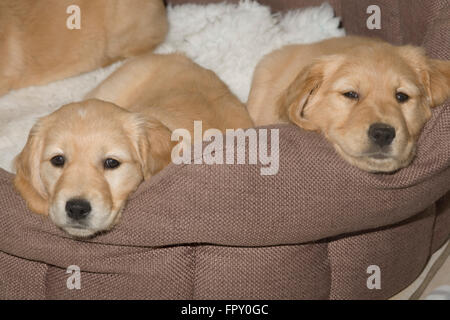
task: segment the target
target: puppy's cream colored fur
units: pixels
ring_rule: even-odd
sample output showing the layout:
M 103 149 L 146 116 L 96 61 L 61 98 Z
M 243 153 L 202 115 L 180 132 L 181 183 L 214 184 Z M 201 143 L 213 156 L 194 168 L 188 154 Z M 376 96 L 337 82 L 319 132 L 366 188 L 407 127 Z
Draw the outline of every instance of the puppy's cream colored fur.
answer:
M 394 46 L 378 40 L 359 37 L 345 37 L 330 39 L 310 45 L 293 45 L 287 46 L 264 57 L 255 70 L 248 106 L 249 112 L 256 126 L 291 122 L 307 130 L 313 130 L 323 133 L 342 157 L 352 164 L 366 171 L 386 172 L 393 171 L 408 165 L 414 156 L 416 142 L 422 128 L 431 115 L 430 108 L 443 102 L 450 96 L 450 62 L 427 58 L 421 48 L 409 46 Z M 383 153 L 381 158 L 368 136 L 370 126 L 376 123 L 387 124 L 395 129 L 395 137 L 392 143 Z M 400 92 L 410 97 L 405 103 L 397 101 L 396 96 Z M 358 99 L 350 99 L 343 94 L 353 92 L 358 94 Z
M 43 1 L 29 0 L 7 0 L 0 3 L 0 96 L 10 90 L 33 85 L 42 85 L 49 82 L 86 72 L 124 58 L 140 54 L 154 48 L 164 40 L 168 27 L 163 0 L 133 0 L 131 6 L 129 0 L 47 0 Z M 71 15 L 65 12 L 70 5 L 78 5 L 81 12 L 81 29 L 70 30 L 66 26 L 66 21 Z
M 42 214 L 49 214 L 54 223 L 75 236 L 90 236 L 100 231 L 110 229 L 117 221 L 128 197 L 144 179 L 150 178 L 170 163 L 172 149 L 175 143 L 170 140 L 173 129 L 186 128 L 193 134 L 193 120 L 202 120 L 204 129 L 248 128 L 253 124 L 244 106 L 214 73 L 200 67 L 184 56 L 179 54 L 165 55 L 149 54 L 132 59 L 126 63 L 89 94 L 86 101 L 66 105 L 38 121 L 31 131 L 26 145 L 15 161 L 17 171 L 15 185 L 32 211 Z M 66 205 L 70 199 L 84 199 L 90 203 L 92 210 L 88 217 L 81 221 L 73 221 L 67 216 Z M 113 169 L 105 168 L 105 159 L 119 160 L 120 166 Z M 63 156 L 66 162 L 60 167 L 53 165 L 51 159 L 56 156 Z

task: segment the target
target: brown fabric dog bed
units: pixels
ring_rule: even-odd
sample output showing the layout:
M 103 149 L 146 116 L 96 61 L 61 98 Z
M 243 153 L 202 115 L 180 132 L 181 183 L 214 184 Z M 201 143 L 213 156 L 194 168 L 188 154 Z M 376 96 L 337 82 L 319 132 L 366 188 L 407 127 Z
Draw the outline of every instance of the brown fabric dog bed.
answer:
M 317 299 L 381 299 L 390 297 L 404 288 L 418 276 L 432 253 L 448 239 L 450 232 L 450 104 L 448 100 L 445 105 L 435 109 L 419 140 L 417 157 L 411 166 L 393 174 L 370 174 L 350 166 L 339 157 L 325 139 L 317 134 L 303 131 L 293 126 L 277 126 L 280 130 L 280 170 L 276 176 L 261 176 L 258 165 L 203 165 L 169 166 L 158 175 L 142 185 L 131 197 L 120 223 L 110 232 L 86 241 L 74 240 L 58 229 L 47 219 L 30 213 L 12 185 L 13 175 L 0 169 L 0 298 L 67 299 Z M 342 17 L 346 28 L 351 33 L 381 36 L 396 43 L 423 44 L 430 56 L 449 60 L 450 8 L 447 1 L 344 1 L 329 1 Z M 381 31 L 366 30 L 366 7 L 372 4 L 378 4 L 386 17 Z M 65 271 L 71 264 L 81 267 L 81 290 L 69 290 L 66 286 L 68 275 Z M 377 265 L 381 273 L 381 289 L 367 289 L 368 266 Z M 318 3 L 314 1 L 286 1 L 260 1 L 273 4 L 275 11 Z

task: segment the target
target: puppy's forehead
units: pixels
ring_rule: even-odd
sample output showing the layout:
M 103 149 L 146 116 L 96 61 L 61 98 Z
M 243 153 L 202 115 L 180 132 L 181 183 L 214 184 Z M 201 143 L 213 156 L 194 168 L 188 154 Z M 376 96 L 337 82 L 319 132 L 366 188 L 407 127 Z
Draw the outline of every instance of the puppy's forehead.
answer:
M 55 116 L 64 117 L 76 117 L 80 118 L 93 117 L 98 117 L 106 119 L 112 119 L 117 117 L 117 115 L 126 114 L 129 112 L 112 103 L 107 102 L 93 99 L 94 100 L 89 100 L 78 103 L 74 103 L 68 104 L 63 106 L 54 113 Z
M 346 55 L 345 64 L 354 68 L 369 69 L 372 71 L 376 71 L 376 74 L 380 75 L 387 72 L 400 73 L 411 75 L 415 74 L 414 67 L 408 59 L 401 54 L 401 50 L 397 47 L 387 44 L 377 44 L 369 47 L 358 47 L 351 51 Z
M 108 145 L 124 145 L 128 143 L 125 129 L 127 116 L 129 116 L 128 112 L 112 104 L 102 103 L 85 103 L 73 104 L 64 106 L 50 116 L 50 123 L 47 128 L 47 142 L 58 144 L 75 144 L 87 149 L 91 146 Z
M 365 87 L 386 88 L 407 86 L 414 88 L 421 85 L 417 73 L 414 68 L 410 65 L 408 61 L 401 56 L 394 50 L 379 50 L 373 49 L 364 53 L 364 50 L 357 50 L 353 56 L 346 56 L 342 63 L 331 78 L 334 82 L 333 87 Z
M 66 128 L 69 130 L 86 131 L 103 128 L 109 129 L 123 126 L 124 120 L 129 113 L 125 110 L 113 104 L 100 101 L 85 101 L 87 102 L 69 104 L 62 107 L 50 115 L 52 126 L 61 129 Z

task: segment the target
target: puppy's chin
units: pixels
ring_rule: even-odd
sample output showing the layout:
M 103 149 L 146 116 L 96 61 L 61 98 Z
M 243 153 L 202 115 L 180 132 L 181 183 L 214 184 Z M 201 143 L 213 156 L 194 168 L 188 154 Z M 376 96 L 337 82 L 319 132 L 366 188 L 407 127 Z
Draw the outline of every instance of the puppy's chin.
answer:
M 345 152 L 338 144 L 334 144 L 335 150 L 348 162 L 352 165 L 362 170 L 373 173 L 389 173 L 394 172 L 409 165 L 413 159 L 415 155 L 415 148 L 412 144 L 408 146 L 406 151 L 402 153 L 400 157 L 389 156 L 381 157 L 375 157 L 362 155 L 358 156 L 352 155 Z
M 70 235 L 76 238 L 88 238 L 94 236 L 99 232 L 101 231 L 87 228 L 80 228 L 66 227 L 62 227 L 63 230 Z

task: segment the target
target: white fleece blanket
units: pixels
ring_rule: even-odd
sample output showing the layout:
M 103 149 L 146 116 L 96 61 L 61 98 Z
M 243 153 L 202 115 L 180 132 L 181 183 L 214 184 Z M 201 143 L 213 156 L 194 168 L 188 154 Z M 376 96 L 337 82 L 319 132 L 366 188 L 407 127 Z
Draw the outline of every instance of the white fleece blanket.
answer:
M 299 43 L 309 43 L 332 37 L 345 35 L 344 29 L 338 29 L 340 19 L 335 17 L 332 7 L 327 2 L 320 6 L 291 11 L 284 14 L 271 14 L 269 7 L 248 0 L 242 1 L 237 5 L 224 3 L 204 5 L 186 4 L 168 8 L 170 30 L 167 39 L 155 52 L 168 53 L 176 51 L 182 51 L 199 64 L 216 72 L 219 76 L 243 102 L 247 102 L 253 70 L 262 56 L 286 44 Z M 37 119 L 50 113 L 65 104 L 82 100 L 83 96 L 95 87 L 124 62 L 119 62 L 110 66 L 77 76 L 38 87 L 29 87 L 11 92 L 0 98 L 0 167 L 13 173 L 12 160 L 24 146 L 30 129 Z

